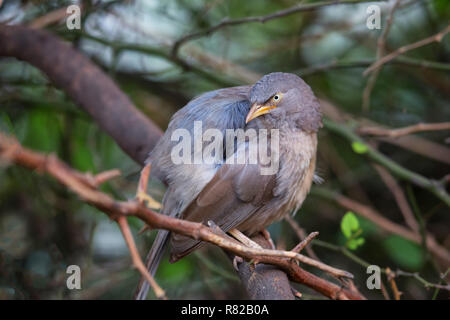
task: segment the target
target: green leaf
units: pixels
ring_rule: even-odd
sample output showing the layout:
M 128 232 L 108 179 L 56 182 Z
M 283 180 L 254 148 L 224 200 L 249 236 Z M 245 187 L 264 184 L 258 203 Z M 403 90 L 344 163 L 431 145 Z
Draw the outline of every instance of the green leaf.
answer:
M 361 246 L 365 243 L 365 239 L 363 238 L 358 238 L 356 239 L 350 239 L 346 244 L 347 247 L 352 250 L 356 250 L 359 246 Z
M 368 150 L 368 146 L 365 144 L 360 142 L 354 141 L 356 142 L 352 142 L 352 148 L 355 153 L 359 154 L 363 154 L 367 152 Z
M 358 230 L 359 228 L 359 222 L 357 218 L 353 212 L 349 211 L 344 215 L 344 216 L 341 221 L 341 228 L 342 232 L 347 239 L 350 238 L 353 232 Z

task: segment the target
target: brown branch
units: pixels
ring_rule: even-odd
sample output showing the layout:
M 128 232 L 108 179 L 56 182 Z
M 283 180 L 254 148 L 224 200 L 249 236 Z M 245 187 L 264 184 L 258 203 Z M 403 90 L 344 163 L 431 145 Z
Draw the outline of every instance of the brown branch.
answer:
M 134 216 L 139 218 L 153 228 L 169 230 L 196 239 L 212 243 L 246 259 L 277 266 L 286 272 L 292 280 L 308 286 L 332 299 L 363 299 L 360 294 L 346 288 L 345 289 L 303 270 L 293 259 L 316 266 L 336 276 L 351 277 L 349 273 L 329 266 L 296 253 L 273 250 L 246 247 L 219 235 L 210 228 L 202 224 L 174 218 L 157 213 L 134 201 L 116 201 L 108 195 L 92 187 L 83 180 L 81 173 L 74 174 L 75 170 L 69 167 L 53 155 L 48 156 L 27 149 L 21 146 L 17 141 L 0 134 L 0 155 L 3 160 L 17 164 L 42 173 L 48 173 L 78 195 L 85 201 L 107 214 L 111 219 L 119 221 L 123 224 L 121 217 Z M 124 235 L 128 235 L 125 227 Z
M 69 45 L 44 30 L 36 30 L 21 26 L 8 26 L 0 24 L 0 56 L 11 56 L 27 62 L 42 70 L 54 84 L 64 90 L 71 99 L 89 113 L 102 129 L 108 133 L 128 155 L 140 164 L 143 164 L 149 153 L 163 132 L 158 127 L 135 107 L 129 99 L 108 76 L 87 58 Z
M 28 24 L 29 27 L 35 29 L 41 29 L 53 24 L 57 23 L 61 21 L 65 18 L 67 17 L 67 8 L 65 5 L 64 7 L 53 10 L 41 16 L 40 16 L 33 20 L 29 23 Z M 82 11 L 82 7 L 80 4 L 80 8 Z
M 419 136 L 411 135 L 406 136 L 401 136 L 397 138 L 386 137 L 380 136 L 378 139 L 384 142 L 398 146 L 426 157 L 443 163 L 450 164 L 450 149 L 440 144 L 425 139 Z M 320 99 L 320 102 L 323 114 L 337 122 L 342 122 L 346 120 L 355 120 L 353 116 L 344 112 L 336 106 L 324 99 Z M 370 120 L 363 118 L 357 119 L 357 121 L 365 126 L 384 128 L 383 126 Z
M 392 291 L 394 295 L 394 299 L 396 300 L 400 300 L 400 298 L 402 294 L 403 293 L 399 291 L 397 285 L 395 281 L 395 273 L 394 273 L 389 269 L 391 268 L 386 268 L 386 272 L 389 284 L 390 284 Z
M 319 232 L 312 232 L 298 244 L 296 244 L 298 245 L 291 250 L 291 251 L 299 253 L 300 252 L 306 247 L 307 247 L 310 242 L 316 237 L 319 235 Z
M 405 222 L 411 229 L 417 233 L 419 233 L 420 229 L 419 225 L 414 216 L 414 214 L 409 204 L 403 191 L 393 176 L 389 172 L 389 171 L 380 165 L 374 164 L 376 170 L 385 184 L 390 189 L 404 218 Z
M 415 279 L 421 283 L 427 288 L 433 288 L 445 290 L 450 291 L 450 284 L 443 284 L 445 285 L 432 283 L 428 281 L 421 277 L 419 273 L 415 272 L 415 273 L 406 272 L 401 270 L 394 271 L 396 272 L 391 271 L 391 273 L 393 277 L 397 277 L 401 276 L 410 277 Z M 444 277 L 446 276 L 442 276 L 442 280 Z M 449 270 L 450 270 L 450 269 L 446 269 Z
M 403 46 L 391 53 L 376 61 L 363 72 L 365 76 L 377 69 L 388 62 L 405 53 L 423 46 L 436 42 L 440 42 L 445 35 L 450 32 L 450 25 L 449 25 L 438 33 L 432 36 L 423 39 L 409 45 Z
M 299 239 L 303 242 L 307 237 L 305 230 L 299 226 L 297 222 L 289 215 L 285 217 L 285 219 L 294 231 Z M 306 248 L 305 249 L 309 256 L 316 260 L 320 260 L 313 250 L 310 246 L 306 246 Z
M 374 1 L 372 0 L 335 0 L 331 1 L 325 1 L 307 4 L 299 4 L 289 8 L 278 11 L 277 12 L 262 16 L 253 16 L 236 19 L 225 18 L 219 23 L 209 28 L 185 35 L 176 41 L 175 42 L 172 49 L 172 56 L 176 56 L 180 47 L 187 42 L 213 33 L 225 27 L 257 22 L 262 23 L 279 18 L 284 17 L 301 12 L 313 11 L 326 6 L 345 4 L 353 4 Z
M 5 26 L 0 24 L 0 55 L 17 57 L 34 65 L 46 73 L 56 86 L 60 87 L 93 117 L 100 127 L 104 128 L 131 158 L 142 164 L 163 132 L 157 128 L 130 103 L 128 99 L 106 75 L 91 62 L 57 38 L 44 31 L 37 32 L 33 30 L 18 26 Z M 240 276 L 244 284 L 251 292 L 266 292 L 259 298 L 272 299 L 278 299 L 285 296 L 276 296 L 280 292 L 263 290 L 275 282 L 280 286 L 284 286 L 284 292 L 290 292 L 290 287 L 285 273 L 278 269 L 273 272 L 265 273 L 258 283 L 250 284 L 245 277 Z M 84 174 L 71 172 L 76 175 L 82 184 L 95 188 L 95 184 Z M 74 70 L 80 74 L 77 81 L 73 83 Z M 245 268 L 243 263 L 240 270 Z
M 377 47 L 376 58 L 377 60 L 381 59 L 384 54 L 385 50 L 385 43 L 391 27 L 393 20 L 394 14 L 399 5 L 401 0 L 396 0 L 390 11 L 388 18 L 386 20 L 386 25 L 382 33 L 378 39 L 377 43 Z M 364 111 L 369 110 L 370 106 L 370 98 L 372 91 L 374 87 L 380 71 L 382 70 L 379 67 L 369 78 L 363 92 L 363 98 L 362 107 Z
M 450 122 L 443 122 L 441 123 L 420 123 L 413 125 L 401 128 L 393 129 L 387 129 L 379 127 L 362 127 L 358 129 L 358 134 L 395 138 L 419 132 L 429 131 L 450 130 Z
M 341 206 L 358 214 L 366 218 L 374 223 L 383 230 L 389 233 L 398 235 L 404 238 L 414 242 L 420 245 L 422 244 L 422 239 L 421 235 L 402 226 L 393 222 L 386 218 L 379 212 L 371 207 L 364 205 L 345 196 L 325 189 L 324 187 L 319 190 L 314 191 L 314 194 L 327 198 L 334 201 Z M 427 242 L 428 248 L 445 266 L 450 262 L 450 254 L 446 248 L 440 245 L 432 235 L 427 234 Z
M 133 238 L 128 224 L 126 216 L 119 216 L 116 220 L 120 228 L 122 233 L 130 252 L 133 264 L 150 285 L 154 291 L 155 295 L 158 299 L 167 299 L 164 291 L 156 282 L 152 276 L 151 276 L 143 262 L 139 254 Z

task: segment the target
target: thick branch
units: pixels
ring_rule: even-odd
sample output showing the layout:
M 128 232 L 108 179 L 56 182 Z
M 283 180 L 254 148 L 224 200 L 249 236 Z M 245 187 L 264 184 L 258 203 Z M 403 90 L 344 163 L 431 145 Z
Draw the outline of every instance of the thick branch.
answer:
M 27 62 L 42 70 L 55 85 L 59 87 L 79 105 L 83 107 L 93 118 L 118 144 L 129 156 L 142 165 L 150 152 L 162 134 L 161 129 L 134 107 L 128 97 L 119 89 L 115 83 L 87 58 L 67 44 L 49 33 L 41 30 L 35 30 L 20 26 L 12 26 L 0 25 L 0 56 L 11 56 Z

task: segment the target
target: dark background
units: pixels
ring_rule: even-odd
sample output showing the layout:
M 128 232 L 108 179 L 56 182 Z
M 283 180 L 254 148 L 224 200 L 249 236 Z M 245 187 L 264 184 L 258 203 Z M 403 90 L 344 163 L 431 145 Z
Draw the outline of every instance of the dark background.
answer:
M 174 42 L 184 35 L 211 27 L 224 19 L 267 15 L 308 1 L 169 0 L 170 1 L 82 1 L 82 30 L 67 30 L 63 16 L 55 21 L 43 22 L 41 18 L 72 3 L 68 1 L 5 1 L 0 8 L 0 22 L 35 26 L 49 31 L 68 41 L 106 71 L 141 110 L 164 129 L 173 113 L 196 95 L 212 89 L 255 82 L 263 74 L 275 71 L 291 72 L 300 75 L 313 89 L 317 96 L 331 102 L 333 107 L 326 107 L 325 116 L 334 121 L 331 110 L 336 110 L 347 121 L 340 122 L 347 128 L 377 124 L 393 128 L 416 124 L 450 121 L 450 37 L 414 50 L 384 66 L 379 73 L 369 99 L 362 99 L 368 80 L 362 73 L 376 59 L 377 41 L 385 27 L 393 1 L 342 5 L 336 4 L 271 20 L 265 23 L 247 23 L 226 27 L 183 44 L 176 58 L 170 55 Z M 117 226 L 102 213 L 84 203 L 51 178 L 17 167 L 0 164 L 0 299 L 130 299 L 139 278 L 138 272 L 130 267 L 129 253 Z M 319 231 L 318 241 L 313 242 L 313 250 L 323 262 L 355 273 L 355 284 L 369 299 L 384 299 L 380 291 L 366 289 L 366 263 L 420 274 L 420 280 L 406 275 L 395 279 L 405 299 L 448 299 L 448 292 L 427 287 L 423 280 L 439 284 L 441 273 L 448 271 L 450 261 L 434 255 L 425 244 L 412 242 L 361 216 L 361 212 L 336 202 L 336 194 L 343 195 L 400 225 L 408 227 L 391 188 L 369 158 L 354 151 L 351 142 L 326 126 L 319 134 L 318 172 L 325 182 L 316 186 L 294 219 L 306 232 Z M 52 152 L 77 169 L 95 173 L 114 168 L 122 170 L 122 176 L 106 184 L 102 189 L 120 200 L 134 197 L 140 167 L 121 151 L 112 139 L 62 92 L 51 84 L 43 73 L 26 63 L 10 58 L 0 58 L 0 130 L 13 135 L 25 146 L 43 152 Z M 174 264 L 163 261 L 156 278 L 171 299 L 245 299 L 245 293 L 229 260 L 220 249 L 209 246 Z M 369 144 L 402 166 L 431 179 L 439 180 L 449 173 L 449 130 L 414 134 L 422 139 L 401 145 L 378 138 L 363 136 Z M 396 10 L 385 46 L 387 52 L 436 34 L 448 26 L 450 19 L 450 3 L 446 0 L 402 0 Z M 429 234 L 444 248 L 450 248 L 449 207 L 431 193 L 405 179 L 394 178 L 416 222 Z M 287 222 L 282 221 L 268 228 L 278 247 L 290 249 L 297 244 L 299 238 Z M 342 216 L 352 210 L 358 219 L 363 244 L 354 249 L 341 230 Z M 82 268 L 82 290 L 70 291 L 66 289 L 66 266 L 76 264 Z M 136 219 L 129 219 L 141 253 L 145 257 L 154 233 L 136 234 L 144 224 Z M 366 28 L 367 8 L 372 3 L 381 7 L 381 31 Z M 150 193 L 160 200 L 165 189 L 156 182 L 151 182 Z M 304 299 L 323 299 L 316 293 L 299 285 Z M 383 274 L 383 282 L 392 298 L 389 282 Z M 424 153 L 416 152 L 424 146 L 430 147 Z

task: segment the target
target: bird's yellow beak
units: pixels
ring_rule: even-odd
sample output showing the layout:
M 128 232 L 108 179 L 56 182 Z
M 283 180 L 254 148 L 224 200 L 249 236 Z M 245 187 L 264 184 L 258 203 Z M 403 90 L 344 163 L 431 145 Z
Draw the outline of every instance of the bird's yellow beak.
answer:
M 253 104 L 246 118 L 246 123 L 247 123 L 256 118 L 262 115 L 269 113 L 271 109 L 273 109 L 277 107 L 275 105 L 267 106 L 262 106 L 258 104 L 254 103 L 256 104 Z

